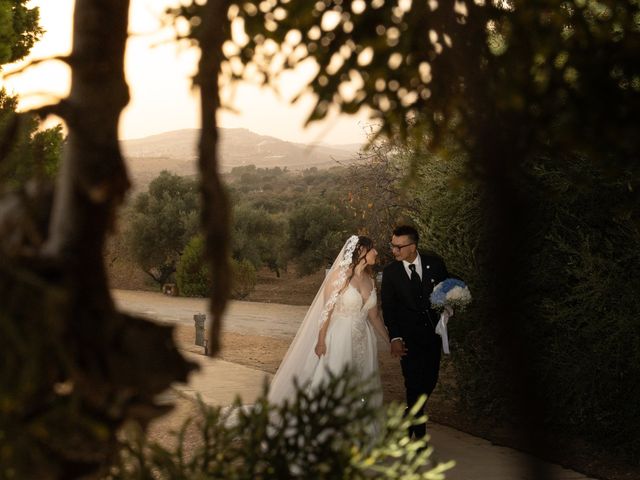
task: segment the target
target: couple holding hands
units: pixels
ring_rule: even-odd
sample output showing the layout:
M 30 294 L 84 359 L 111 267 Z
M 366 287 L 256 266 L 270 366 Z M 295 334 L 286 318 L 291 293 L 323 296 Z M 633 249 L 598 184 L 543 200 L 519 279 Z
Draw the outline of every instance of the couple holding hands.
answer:
M 330 374 L 338 375 L 346 368 L 352 369 L 360 380 L 374 382 L 372 391 L 379 393 L 366 401 L 382 406 L 382 397 L 378 369 L 376 335 L 390 346 L 391 355 L 400 359 L 406 392 L 407 408 L 411 408 L 423 394 L 430 396 L 437 382 L 443 344 L 441 335 L 435 332 L 441 315 L 433 309 L 430 298 L 435 286 L 449 278 L 444 261 L 436 254 L 418 252 L 419 235 L 414 227 L 400 226 L 394 229 L 390 245 L 395 260 L 384 268 L 380 292 L 382 317 L 378 303 L 373 269 L 378 253 L 369 237 L 353 235 L 347 240 L 327 274 L 299 329 L 273 379 L 269 393 L 269 401 L 276 404 L 292 399 L 296 391 L 294 381 L 311 389 L 320 387 Z M 426 433 L 426 424 L 411 427 L 410 436 L 421 439 Z

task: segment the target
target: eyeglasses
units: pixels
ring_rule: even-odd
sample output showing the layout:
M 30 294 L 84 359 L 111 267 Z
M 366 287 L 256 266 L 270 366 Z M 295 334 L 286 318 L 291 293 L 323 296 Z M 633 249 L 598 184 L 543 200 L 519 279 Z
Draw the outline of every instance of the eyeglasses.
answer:
M 415 243 L 416 242 L 411 242 L 404 245 L 396 245 L 392 243 L 389 243 L 389 248 L 390 246 L 391 250 L 401 250 L 401 249 L 410 245 L 414 245 Z

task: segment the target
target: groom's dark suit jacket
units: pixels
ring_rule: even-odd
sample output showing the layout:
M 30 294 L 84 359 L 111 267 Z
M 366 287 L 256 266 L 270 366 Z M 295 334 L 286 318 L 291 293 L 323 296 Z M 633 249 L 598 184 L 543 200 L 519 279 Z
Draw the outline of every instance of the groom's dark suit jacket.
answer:
M 407 408 L 411 408 L 422 394 L 430 396 L 434 389 L 438 379 L 442 345 L 441 339 L 434 331 L 440 316 L 431 308 L 429 297 L 435 285 L 449 277 L 444 261 L 433 253 L 421 252 L 422 276 L 420 289 L 415 288 L 401 261 L 395 261 L 384 268 L 381 290 L 381 298 L 384 321 L 389 331 L 390 338 L 402 337 L 407 348 L 406 354 L 400 360 L 406 390 Z M 409 430 L 409 434 L 421 439 L 426 433 L 426 424 L 413 425 Z
M 441 257 L 431 252 L 421 252 L 422 274 L 422 300 L 416 295 L 402 261 L 394 261 L 384 268 L 381 289 L 381 300 L 384 322 L 389 331 L 390 338 L 402 337 L 407 344 L 417 335 L 421 337 L 435 335 L 435 327 L 439 319 L 439 314 L 432 309 L 429 301 L 429 297 L 435 285 L 449 277 L 445 264 Z

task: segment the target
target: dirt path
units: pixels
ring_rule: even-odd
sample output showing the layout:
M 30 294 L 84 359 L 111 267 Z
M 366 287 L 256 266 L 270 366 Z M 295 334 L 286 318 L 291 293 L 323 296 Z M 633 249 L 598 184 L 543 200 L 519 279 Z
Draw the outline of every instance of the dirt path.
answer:
M 224 319 L 224 332 L 230 332 L 253 335 L 263 335 L 274 338 L 282 338 L 291 339 L 294 335 L 307 310 L 307 306 L 284 305 L 275 303 L 261 303 L 241 301 L 230 301 Z M 207 312 L 207 300 L 200 298 L 172 297 L 155 292 L 127 290 L 111 290 L 118 307 L 127 312 L 148 318 L 157 321 L 192 327 L 194 326 L 194 315 Z
M 307 306 L 294 306 L 270 303 L 261 303 L 232 301 L 225 315 L 220 358 L 274 374 L 307 310 Z M 195 332 L 193 315 L 206 312 L 206 301 L 202 299 L 171 297 L 158 293 L 141 291 L 113 290 L 117 305 L 125 311 L 176 325 L 176 338 L 181 348 L 202 354 L 202 348 L 194 346 Z M 389 401 L 394 400 L 402 401 L 404 394 L 399 362 L 389 356 L 387 345 L 379 344 L 379 358 L 385 398 Z

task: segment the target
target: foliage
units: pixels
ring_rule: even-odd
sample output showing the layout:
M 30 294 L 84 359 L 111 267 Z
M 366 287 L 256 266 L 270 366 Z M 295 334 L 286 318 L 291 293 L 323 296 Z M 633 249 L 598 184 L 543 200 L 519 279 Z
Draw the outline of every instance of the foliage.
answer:
M 271 168 L 259 168 L 254 165 L 245 165 L 247 166 L 235 167 L 225 176 L 230 183 L 234 183 L 242 188 L 243 193 L 262 191 L 268 186 L 272 186 L 269 190 L 275 190 L 279 191 L 287 187 L 287 183 L 285 180 L 291 172 L 286 168 L 275 167 Z
M 257 168 L 253 165 L 233 168 L 225 179 L 232 196 L 237 203 L 248 203 L 254 208 L 261 208 L 273 214 L 281 213 L 288 214 L 305 196 L 320 197 L 329 202 L 342 203 L 346 197 L 347 187 L 344 168 L 339 167 L 323 170 L 319 170 L 315 167 L 299 171 L 291 171 L 277 167 L 273 168 Z
M 636 58 L 640 29 L 637 22 L 640 6 L 637 2 L 598 1 L 492 2 L 451 1 L 437 2 L 301 2 L 267 3 L 258 0 L 231 3 L 222 68 L 224 86 L 239 78 L 275 87 L 283 73 L 305 67 L 310 77 L 295 95 L 285 95 L 296 100 L 304 93 L 313 93 L 316 103 L 307 121 L 323 119 L 334 105 L 347 114 L 366 107 L 381 121 L 381 130 L 391 136 L 407 134 L 407 125 L 416 125 L 418 138 L 428 131 L 436 142 L 452 135 L 481 157 L 469 159 L 485 167 L 490 132 L 506 143 L 505 150 L 538 153 L 552 149 L 591 152 L 604 161 L 625 165 L 639 148 L 635 134 L 640 96 L 640 70 Z M 192 1 L 171 12 L 189 20 L 202 14 L 202 3 Z M 192 21 L 191 37 L 198 38 L 200 22 Z M 510 158 L 509 162 L 519 162 L 522 158 Z
M 11 136 L 11 144 L 6 155 L 0 165 L 0 182 L 12 189 L 25 186 L 29 179 L 52 181 L 58 171 L 63 141 L 62 129 L 61 125 L 38 131 L 39 123 L 35 117 L 30 115 L 19 116 L 16 112 L 18 98 L 7 94 L 3 87 L 0 91 L 0 138 Z
M 348 209 L 362 226 L 360 233 L 368 236 L 373 239 L 375 247 L 379 253 L 378 262 L 383 266 L 394 259 L 388 244 L 394 226 L 411 222 L 410 213 L 416 214 L 417 209 L 407 187 L 417 178 L 405 178 L 411 162 L 411 149 L 404 147 L 400 147 L 390 142 L 374 141 L 365 152 L 360 153 L 359 161 L 350 166 L 347 172 L 347 182 L 350 187 Z
M 224 179 L 233 201 L 232 246 L 232 258 L 238 261 L 248 260 L 256 270 L 266 266 L 278 275 L 290 260 L 299 264 L 301 273 L 311 273 L 331 262 L 347 236 L 353 232 L 368 234 L 375 233 L 380 246 L 385 245 L 388 239 L 391 217 L 399 211 L 401 206 L 386 203 L 391 197 L 383 192 L 400 190 L 402 168 L 395 169 L 393 181 L 390 177 L 391 173 L 380 169 L 371 169 L 369 163 L 360 168 L 335 168 L 327 170 L 309 169 L 294 173 L 280 168 L 257 168 L 253 165 L 234 168 Z M 149 194 L 142 194 L 135 200 L 134 211 L 151 213 L 130 216 L 128 231 L 129 243 L 134 251 L 134 258 L 140 255 L 148 263 L 153 256 L 132 242 L 132 236 L 141 236 L 137 243 L 158 249 L 157 234 L 175 223 L 175 209 L 166 210 L 170 202 L 164 198 L 156 204 L 155 210 L 149 206 Z M 183 251 L 184 237 L 175 236 L 174 251 Z M 250 287 L 234 294 L 244 297 L 254 286 L 249 282 Z M 197 281 L 199 293 L 205 291 L 204 285 Z M 157 196 L 164 187 L 154 189 Z M 173 266 L 169 265 L 165 271 L 172 272 Z M 265 189 L 265 185 L 271 185 L 273 189 Z M 170 176 L 171 181 L 177 181 L 175 176 Z M 141 252 L 135 254 L 136 247 Z
M 109 476 L 111 480 L 141 478 L 178 479 L 206 478 L 211 479 L 295 479 L 299 478 L 334 479 L 339 478 L 362 479 L 380 476 L 401 479 L 444 479 L 444 472 L 453 466 L 453 462 L 437 463 L 431 457 L 432 449 L 425 449 L 425 440 L 410 441 L 406 436 L 407 427 L 418 420 L 404 416 L 404 407 L 390 407 L 387 413 L 385 432 L 377 438 L 372 433 L 371 426 L 381 421 L 381 412 L 361 400 L 372 394 L 365 385 L 355 385 L 348 374 L 340 377 L 332 377 L 312 396 L 299 387 L 294 400 L 281 406 L 268 404 L 265 393 L 252 407 L 243 407 L 239 398 L 231 410 L 205 406 L 201 401 L 198 419 L 189 419 L 177 436 L 178 441 L 174 450 L 148 442 L 139 435 L 127 444 L 118 465 Z M 184 448 L 184 434 L 193 421 L 199 437 L 198 447 L 193 451 Z
M 297 206 L 291 213 L 289 219 L 289 245 L 293 256 L 297 259 L 301 274 L 307 274 L 312 273 L 324 266 L 330 265 L 341 248 L 347 237 L 357 231 L 353 222 L 347 213 L 345 208 L 338 205 L 325 202 L 320 199 L 312 199 Z
M 331 262 L 347 237 L 354 232 L 366 234 L 380 227 L 379 216 L 366 207 L 367 197 L 353 195 L 363 184 L 363 179 L 354 180 L 355 174 L 349 168 L 340 167 L 324 170 L 313 168 L 295 172 L 274 168 L 258 168 L 251 166 L 233 168 L 226 180 L 236 206 L 234 210 L 234 258 L 247 258 L 257 267 L 263 264 L 285 265 L 287 261 L 295 261 L 301 274 L 311 273 Z M 388 228 L 384 233 L 385 243 L 388 237 Z M 272 185 L 272 189 L 265 189 L 265 185 Z M 363 215 L 362 204 L 367 213 Z
M 180 294 L 187 296 L 207 296 L 211 288 L 211 278 L 208 267 L 204 259 L 204 240 L 201 235 L 196 235 L 187 244 L 177 266 L 176 278 Z M 232 298 L 243 299 L 247 297 L 254 288 L 257 280 L 256 268 L 248 259 L 231 259 L 232 287 Z
M 44 31 L 39 24 L 39 10 L 37 7 L 29 8 L 26 5 L 29 0 L 4 0 L 0 2 L 0 65 L 15 62 L 25 57 Z
M 234 205 L 233 214 L 232 237 L 232 256 L 238 260 L 247 260 L 257 269 L 266 266 L 280 276 L 280 270 L 286 267 L 285 247 L 286 241 L 286 231 L 287 225 L 283 215 L 271 214 L 262 207 L 256 207 L 248 203 L 243 203 Z
M 249 261 L 256 271 L 265 266 L 277 274 L 291 261 L 301 264 L 301 273 L 311 273 L 330 262 L 346 236 L 355 231 L 365 233 L 373 229 L 373 220 L 380 217 L 363 215 L 358 209 L 366 199 L 360 196 L 356 199 L 350 189 L 355 192 L 360 186 L 354 185 L 350 170 L 343 168 L 325 170 L 311 169 L 295 172 L 279 168 L 258 168 L 251 165 L 234 168 L 225 178 L 225 184 L 233 202 L 231 255 L 237 261 Z M 157 279 L 167 279 L 176 270 L 174 252 L 183 252 L 188 239 L 186 235 L 195 231 L 195 212 L 190 210 L 192 181 L 165 173 L 153 181 L 147 192 L 137 196 L 128 216 L 125 231 L 132 257 Z M 249 282 L 249 289 L 245 288 L 235 294 L 244 297 L 254 286 Z M 389 231 L 378 221 L 385 243 Z M 206 291 L 203 283 L 197 281 L 199 293 Z M 186 195 L 183 208 L 181 201 L 169 200 Z M 172 183 L 178 183 L 184 187 L 174 187 Z M 265 185 L 271 185 L 273 189 L 265 189 Z M 186 221 L 187 229 L 181 224 Z M 165 240 L 158 240 L 160 234 Z
M 515 121 L 509 130 L 520 134 L 509 143 L 526 142 L 526 151 L 539 154 L 552 150 L 554 160 L 562 161 L 564 154 L 578 152 L 611 167 L 616 174 L 620 168 L 630 164 L 638 149 L 638 142 L 627 135 L 638 127 L 638 117 L 633 113 L 640 103 L 640 67 L 635 59 L 640 35 L 638 16 L 640 9 L 638 2 L 621 2 L 608 0 L 595 2 L 546 2 L 545 7 L 524 1 L 515 2 L 512 10 L 503 11 L 489 28 L 489 49 L 493 55 L 486 71 L 490 80 L 490 87 L 482 86 L 488 98 L 503 98 L 497 105 L 502 125 Z M 608 118 L 605 124 L 597 118 Z
M 195 235 L 186 245 L 177 265 L 176 278 L 178 289 L 181 295 L 193 297 L 206 297 L 210 289 L 211 279 L 204 258 L 204 240 L 201 235 Z
M 231 271 L 233 276 L 232 281 L 232 298 L 239 299 L 243 299 L 247 297 L 254 288 L 257 280 L 257 276 L 256 269 L 252 263 L 246 259 L 237 260 L 232 258 L 231 265 Z
M 130 220 L 127 232 L 127 240 L 134 260 L 150 277 L 160 285 L 166 282 L 175 271 L 179 259 L 186 244 L 197 233 L 198 217 L 198 198 L 195 181 L 164 171 L 149 184 L 148 191 L 140 194 L 135 198 L 130 213 Z
M 631 339 L 638 338 L 640 329 L 636 320 L 640 312 L 640 279 L 636 273 L 640 268 L 640 253 L 636 247 L 640 238 L 638 209 L 629 209 L 640 186 L 640 172 L 636 171 L 612 180 L 597 162 L 578 157 L 566 159 L 563 165 L 550 165 L 545 161 L 532 164 L 528 170 L 529 186 L 536 216 L 529 226 L 529 234 L 535 240 L 530 251 L 532 265 L 545 266 L 530 279 L 529 313 L 544 320 L 535 326 L 528 321 L 527 335 L 536 340 L 533 347 L 539 354 L 535 359 L 547 402 L 553 407 L 547 414 L 550 424 L 579 432 L 617 448 L 632 458 L 639 459 L 640 443 L 636 435 L 640 422 L 634 409 L 628 406 L 640 392 L 640 345 Z M 588 419 L 597 419 L 596 426 Z M 548 204 L 541 201 L 552 198 Z M 547 359 L 554 359 L 554 366 Z
M 521 291 L 522 307 L 512 320 L 522 327 L 528 341 L 528 355 L 535 377 L 531 379 L 545 409 L 543 419 L 548 432 L 577 435 L 637 459 L 640 448 L 636 433 L 640 425 L 633 407 L 640 383 L 640 348 L 634 340 L 640 333 L 636 319 L 640 313 L 640 280 L 635 272 L 640 271 L 638 216 L 629 209 L 640 181 L 640 176 L 630 174 L 613 181 L 593 162 L 581 157 L 572 157 L 560 165 L 547 159 L 540 159 L 527 165 L 525 179 L 519 187 L 531 197 L 526 233 L 530 243 L 520 245 L 520 261 L 526 264 L 528 273 Z M 419 170 L 421 181 L 412 191 L 417 209 L 414 219 L 419 226 L 427 245 L 445 258 L 451 271 L 466 281 L 474 295 L 474 305 L 463 315 L 457 315 L 450 324 L 450 335 L 457 373 L 458 395 L 466 409 L 476 415 L 514 419 L 504 387 L 506 381 L 498 365 L 508 359 L 487 328 L 494 300 L 488 287 L 495 275 L 483 227 L 492 215 L 477 184 L 459 181 L 465 171 L 463 154 L 459 152 L 457 161 L 444 162 L 435 155 L 426 158 Z

